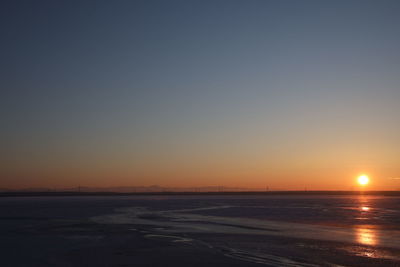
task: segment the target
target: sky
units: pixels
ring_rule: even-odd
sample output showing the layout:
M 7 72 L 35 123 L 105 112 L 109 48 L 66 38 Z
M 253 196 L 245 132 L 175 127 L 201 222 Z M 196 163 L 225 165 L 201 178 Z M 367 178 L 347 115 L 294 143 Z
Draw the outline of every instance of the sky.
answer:
M 160 185 L 169 187 L 216 186 L 294 190 L 347 190 L 357 188 L 356 177 L 362 173 L 371 177 L 370 190 L 400 190 L 400 2 L 384 0 L 292 1 L 287 0 L 267 1 L 93 1 L 76 1 L 2 1 L 0 5 L 0 112 L 0 187 L 7 188 L 95 186 L 99 187 Z

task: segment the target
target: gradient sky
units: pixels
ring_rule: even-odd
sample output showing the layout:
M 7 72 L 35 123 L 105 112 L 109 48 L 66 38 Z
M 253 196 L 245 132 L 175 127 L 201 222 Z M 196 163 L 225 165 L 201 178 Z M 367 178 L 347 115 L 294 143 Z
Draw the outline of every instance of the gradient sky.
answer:
M 400 1 L 370 1 L 284 1 L 80 1 L 3 1 L 0 5 L 0 89 L 1 130 L 0 135 L 0 188 L 93 186 L 133 186 L 157 184 L 163 186 L 203 186 L 216 185 L 279 189 L 352 189 L 358 174 L 367 173 L 373 179 L 369 189 L 395 190 L 400 186 L 400 134 Z

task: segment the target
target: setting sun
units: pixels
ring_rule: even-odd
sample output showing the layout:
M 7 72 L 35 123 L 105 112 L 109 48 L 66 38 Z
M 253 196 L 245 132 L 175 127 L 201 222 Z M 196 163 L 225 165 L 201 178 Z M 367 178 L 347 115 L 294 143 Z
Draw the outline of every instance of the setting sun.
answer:
M 362 175 L 358 177 L 358 183 L 361 185 L 367 185 L 369 182 L 369 177 L 365 175 Z

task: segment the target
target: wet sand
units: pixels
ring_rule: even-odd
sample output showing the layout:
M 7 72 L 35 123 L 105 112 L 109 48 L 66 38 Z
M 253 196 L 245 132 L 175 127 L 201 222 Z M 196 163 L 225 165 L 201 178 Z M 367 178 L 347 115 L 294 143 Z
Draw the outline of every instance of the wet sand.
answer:
M 275 197 L 271 198 L 203 197 L 189 197 L 103 198 L 86 197 L 82 198 L 38 198 L 4 199 L 0 201 L 1 214 L 0 219 L 0 246 L 2 253 L 1 266 L 181 266 L 400 266 L 399 229 L 389 225 L 395 225 L 398 218 L 397 207 L 399 199 L 375 198 L 362 199 Z M 317 215 L 327 209 L 341 214 L 341 218 Z M 315 223 L 305 222 L 310 215 Z M 279 216 L 275 215 L 273 210 L 280 208 Z M 370 208 L 367 210 L 357 209 L 358 206 Z

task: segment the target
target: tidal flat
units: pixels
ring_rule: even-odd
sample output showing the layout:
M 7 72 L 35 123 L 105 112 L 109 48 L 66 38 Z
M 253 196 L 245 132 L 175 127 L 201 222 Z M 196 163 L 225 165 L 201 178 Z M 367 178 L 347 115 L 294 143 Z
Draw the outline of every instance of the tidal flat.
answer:
M 170 195 L 126 196 L 86 196 L 4 197 L 0 199 L 1 266 L 188 266 L 400 266 L 400 196 L 338 195 L 237 195 Z

